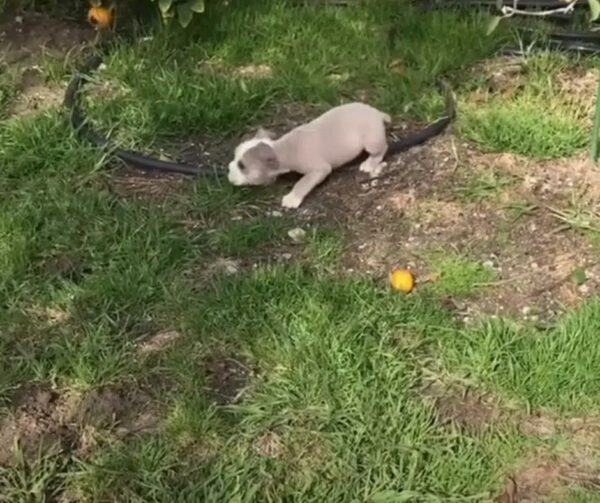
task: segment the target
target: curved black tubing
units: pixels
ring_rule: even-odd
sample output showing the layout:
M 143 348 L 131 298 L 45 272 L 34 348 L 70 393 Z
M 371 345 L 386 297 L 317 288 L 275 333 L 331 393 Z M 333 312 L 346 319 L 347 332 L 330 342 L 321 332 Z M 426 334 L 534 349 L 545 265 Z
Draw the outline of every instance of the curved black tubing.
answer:
M 69 110 L 71 123 L 76 132 L 96 146 L 110 151 L 116 156 L 128 164 L 142 169 L 199 176 L 222 176 L 226 174 L 225 170 L 212 168 L 207 166 L 192 166 L 180 163 L 160 160 L 149 157 L 139 153 L 111 146 L 109 140 L 91 127 L 82 110 L 78 100 L 79 92 L 88 80 L 87 75 L 99 67 L 102 61 L 101 52 L 89 56 L 76 71 L 68 85 L 65 93 L 64 102 L 65 107 Z

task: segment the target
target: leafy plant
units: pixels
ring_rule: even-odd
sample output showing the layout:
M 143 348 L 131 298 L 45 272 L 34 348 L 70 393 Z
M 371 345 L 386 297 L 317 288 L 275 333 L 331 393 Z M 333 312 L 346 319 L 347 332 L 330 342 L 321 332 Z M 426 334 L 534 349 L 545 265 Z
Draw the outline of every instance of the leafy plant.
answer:
M 204 12 L 205 8 L 205 0 L 152 0 L 156 2 L 157 1 L 163 18 L 166 21 L 176 18 L 180 25 L 185 28 L 189 25 L 193 18 L 194 14 L 200 14 Z

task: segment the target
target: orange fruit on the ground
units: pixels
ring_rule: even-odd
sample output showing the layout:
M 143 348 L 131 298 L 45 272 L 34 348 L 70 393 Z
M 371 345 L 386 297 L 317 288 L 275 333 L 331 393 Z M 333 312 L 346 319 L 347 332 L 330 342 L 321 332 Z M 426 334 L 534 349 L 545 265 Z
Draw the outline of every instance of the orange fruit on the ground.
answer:
M 88 21 L 94 26 L 99 29 L 106 29 L 112 26 L 114 15 L 114 11 L 103 6 L 98 6 L 92 5 L 88 12 Z
M 404 269 L 396 269 L 391 272 L 390 277 L 390 282 L 393 289 L 401 291 L 405 293 L 410 293 L 415 287 L 415 278 L 411 271 Z

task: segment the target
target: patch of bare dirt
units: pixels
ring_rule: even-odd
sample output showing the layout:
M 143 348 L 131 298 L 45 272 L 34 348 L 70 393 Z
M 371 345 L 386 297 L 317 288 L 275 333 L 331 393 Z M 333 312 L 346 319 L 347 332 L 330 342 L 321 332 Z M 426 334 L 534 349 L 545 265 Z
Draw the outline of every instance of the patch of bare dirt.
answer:
M 44 15 L 31 14 L 24 16 L 6 16 L 0 17 L 0 60 L 8 64 L 21 63 L 38 59 L 45 52 L 60 54 L 65 53 L 94 39 L 94 32 L 92 28 L 81 23 L 50 18 Z
M 438 422 L 443 425 L 451 424 L 468 433 L 475 433 L 497 428 L 509 421 L 514 411 L 506 404 L 500 403 L 500 400 L 489 394 L 468 387 L 455 384 L 450 385 L 437 381 L 430 381 L 421 389 L 420 394 L 426 401 L 432 404 Z
M 273 70 L 269 65 L 263 64 L 251 64 L 240 67 L 235 70 L 235 74 L 242 77 L 251 78 L 262 78 L 271 77 Z
M 27 387 L 19 401 L 20 403 L 16 411 L 0 423 L 0 465 L 5 465 L 13 461 L 13 450 L 17 444 L 26 457 L 34 457 L 40 451 L 47 451 L 54 448 L 62 450 L 71 450 L 77 442 L 75 433 L 67 427 L 61 419 L 69 415 L 72 405 L 68 398 L 60 396 L 49 388 L 33 385 Z
M 24 116 L 40 112 L 56 106 L 60 106 L 63 100 L 64 94 L 64 88 L 56 84 L 47 83 L 38 67 L 28 69 L 23 74 L 18 87 L 16 96 L 10 108 L 10 114 L 14 116 Z
M 536 449 L 517 466 L 509 477 L 501 494 L 494 500 L 498 503 L 517 503 L 552 502 L 562 501 L 568 488 L 579 487 L 600 490 L 600 465 L 598 461 L 600 452 L 600 420 L 597 416 L 561 418 L 543 414 L 529 416 L 517 416 L 513 418 L 522 434 L 542 439 L 561 438 L 567 439 L 562 448 L 554 452 L 541 448 Z
M 598 81 L 598 75 L 596 71 L 592 69 L 579 67 L 570 67 L 554 76 L 560 87 L 560 89 L 567 101 L 580 109 L 586 111 L 586 115 L 591 124 L 593 119 L 594 107 Z
M 14 401 L 15 405 L 11 412 L 0 421 L 0 465 L 6 465 L 14 461 L 14 449 L 17 444 L 27 459 L 34 458 L 38 453 L 57 448 L 65 454 L 73 453 L 79 456 L 88 456 L 101 437 L 106 437 L 106 431 L 113 431 L 120 436 L 151 430 L 158 427 L 160 415 L 150 396 L 139 389 L 105 389 L 93 391 L 85 395 L 74 393 L 62 393 L 45 385 L 26 385 L 19 391 Z
M 207 381 L 206 391 L 211 398 L 215 402 L 220 405 L 227 405 L 237 402 L 241 397 L 254 374 L 253 370 L 240 360 L 240 358 L 224 354 L 213 354 L 204 361 L 204 366 L 206 371 Z
M 285 452 L 285 447 L 281 438 L 276 432 L 268 431 L 253 442 L 253 449 L 259 456 L 277 459 L 282 457 Z
M 181 337 L 181 333 L 175 330 L 169 330 L 156 333 L 144 338 L 137 343 L 137 351 L 142 354 L 149 354 L 163 351 L 177 342 Z
M 109 189 L 116 194 L 122 197 L 126 197 L 143 200 L 159 201 L 167 199 L 171 195 L 181 192 L 189 183 L 189 178 L 180 175 L 149 171 L 140 170 L 129 167 L 122 167 L 116 171 L 109 181 Z
M 43 15 L 30 14 L 23 16 L 0 16 L 0 64 L 13 65 L 23 73 L 16 89 L 16 95 L 10 106 L 9 113 L 13 116 L 23 116 L 40 112 L 61 104 L 64 96 L 63 86 L 47 82 L 39 66 L 44 55 L 51 55 L 55 57 L 62 57 L 69 53 L 80 51 L 86 44 L 93 40 L 94 32 L 91 28 L 81 23 L 51 18 Z
M 38 265 L 43 272 L 48 275 L 72 281 L 78 281 L 86 274 L 90 272 L 86 267 L 83 260 L 75 254 L 68 252 L 56 252 L 41 260 Z
M 36 304 L 34 304 L 27 309 L 28 315 L 49 326 L 52 326 L 68 322 L 71 317 L 70 313 L 66 310 L 58 306 L 43 306 Z
M 553 454 L 540 450 L 532 455 L 509 477 L 504 491 L 494 500 L 498 503 L 538 503 L 562 501 L 567 489 L 571 487 L 581 487 L 591 489 L 600 489 L 600 467 L 593 457 L 587 456 L 597 456 L 597 452 L 587 448 L 584 456 L 581 449 L 572 449 L 565 453 Z
M 470 101 L 476 104 L 481 104 L 485 103 L 493 96 L 501 96 L 505 98 L 509 98 L 513 96 L 524 87 L 526 80 L 526 74 L 527 68 L 524 60 L 512 57 L 501 56 L 483 61 L 474 68 L 474 73 L 485 78 L 485 85 L 481 86 L 474 92 L 470 95 Z

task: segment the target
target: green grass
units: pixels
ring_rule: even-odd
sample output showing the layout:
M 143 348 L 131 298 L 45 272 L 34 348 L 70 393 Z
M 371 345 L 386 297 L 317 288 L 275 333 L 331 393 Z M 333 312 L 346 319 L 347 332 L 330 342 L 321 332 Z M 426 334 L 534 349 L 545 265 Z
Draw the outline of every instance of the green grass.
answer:
M 587 115 L 593 104 L 571 95 L 560 86 L 560 74 L 573 67 L 578 60 L 555 54 L 530 55 L 525 61 L 522 87 L 517 89 L 519 76 L 514 76 L 516 92 L 510 97 L 501 95 L 491 97 L 489 101 L 483 105 L 475 105 L 465 102 L 461 108 L 462 113 L 459 122 L 460 132 L 486 150 L 501 152 L 508 151 L 534 158 L 558 158 L 572 155 L 586 146 L 591 128 Z M 466 89 L 472 84 L 467 83 Z
M 442 351 L 450 356 L 452 362 L 462 368 L 470 375 L 515 398 L 520 398 L 534 409 L 545 407 L 573 414 L 584 412 L 599 411 L 600 397 L 597 390 L 594 369 L 598 348 L 594 341 L 600 318 L 600 305 L 597 300 L 592 300 L 579 310 L 564 317 L 556 326 L 546 330 L 536 330 L 520 327 L 505 321 L 483 323 L 480 327 L 461 333 L 459 337 L 443 340 Z
M 16 88 L 17 78 L 16 76 L 17 72 L 0 63 L 0 120 L 4 119 L 9 116 L 10 106 L 16 93 Z
M 158 406 L 161 430 L 122 437 L 102 427 L 88 456 L 50 451 L 0 469 L 0 501 L 25 502 L 52 501 L 64 489 L 77 501 L 159 502 L 284 501 L 486 501 L 500 492 L 504 475 L 533 445 L 510 425 L 485 432 L 442 426 L 420 394 L 424 374 L 434 368 L 468 377 L 483 387 L 526 406 L 547 408 L 565 415 L 599 409 L 594 362 L 598 360 L 594 340 L 600 312 L 594 301 L 546 332 L 500 323 L 465 329 L 440 305 L 443 296 L 467 296 L 495 280 L 495 274 L 467 255 L 435 252 L 427 257 L 439 280 L 409 296 L 396 294 L 360 274 L 344 274 L 345 228 L 330 222 L 308 222 L 293 214 L 274 216 L 283 188 L 241 189 L 216 180 L 191 180 L 181 188 L 158 197 L 127 197 L 113 191 L 112 161 L 73 136 L 63 112 L 53 109 L 40 114 L 0 122 L 0 401 L 3 415 L 14 404 L 15 388 L 33 382 L 50 385 L 62 395 L 120 388 L 147 389 Z M 269 0 L 211 9 L 187 32 L 155 29 L 151 39 L 132 45 L 122 43 L 112 52 L 87 103 L 92 118 L 126 143 L 152 150 L 174 136 L 233 134 L 272 120 L 289 104 L 314 111 L 367 92 L 369 100 L 402 118 L 425 119 L 438 115 L 443 106 L 433 84 L 436 77 L 469 78 L 468 67 L 499 45 L 505 34 L 484 38 L 485 20 L 480 16 L 451 13 L 420 13 L 397 1 L 371 2 L 361 9 L 297 8 Z M 236 402 L 219 406 L 212 398 L 213 377 L 208 362 L 227 355 L 249 371 Z M 489 179 L 469 179 L 461 195 L 470 200 L 492 197 L 509 182 L 495 174 Z M 137 348 L 140 337 L 175 329 L 181 336 L 164 351 L 142 355 Z M 202 280 L 221 258 L 240 260 L 239 272 Z M 261 78 L 239 77 L 237 70 L 247 64 L 268 64 L 273 73 Z M 70 62 L 44 61 L 44 71 L 51 80 L 62 80 Z M 286 232 L 299 225 L 308 232 L 304 244 L 292 244 Z M 292 248 L 294 258 L 276 264 L 272 254 Z M 393 48 L 386 43 L 390 25 L 399 27 Z M 399 59 L 405 73 L 391 74 L 386 67 Z M 107 79 L 110 84 L 105 96 L 98 89 Z
M 436 278 L 430 286 L 433 291 L 442 295 L 466 295 L 471 294 L 479 288 L 483 287 L 494 281 L 496 274 L 494 270 L 485 266 L 478 262 L 474 261 L 465 255 L 454 252 L 440 251 L 435 251 L 429 258 L 429 267 Z
M 385 493 L 418 500 L 486 494 L 503 457 L 510 455 L 501 437 L 482 443 L 444 432 L 432 419 L 431 410 L 412 393 L 420 374 L 414 356 L 424 351 L 419 346 L 440 331 L 447 331 L 451 321 L 424 297 L 407 299 L 387 293 L 364 280 L 335 281 L 291 267 L 286 269 L 262 269 L 246 278 L 223 281 L 214 293 L 194 298 L 194 307 L 183 320 L 187 341 L 160 361 L 160 366 L 176 380 L 177 397 L 169 420 L 171 437 L 148 437 L 128 446 L 114 445 L 99 453 L 75 483 L 82 493 L 101 500 L 120 494 L 132 501 L 151 499 L 167 501 L 175 492 L 190 500 L 218 501 L 235 497 L 243 501 L 273 500 L 322 501 L 323 496 L 332 501 L 376 501 Z M 220 350 L 229 346 L 246 359 L 259 376 L 241 403 L 219 411 L 197 395 L 203 379 L 203 368 L 189 364 L 190 360 L 201 361 L 205 354 Z M 266 432 L 276 432 L 285 449 L 274 460 L 255 453 L 255 444 Z M 215 453 L 199 463 L 193 455 L 195 448 Z M 468 479 L 456 478 L 456 472 L 472 474 Z M 491 447 L 502 452 L 499 456 L 489 457 Z M 406 344 L 405 335 L 421 342 Z
M 462 185 L 460 185 L 456 188 L 456 192 L 461 198 L 469 202 L 475 202 L 495 197 L 499 195 L 502 191 L 515 183 L 515 179 L 508 174 L 498 171 L 487 171 L 482 173 L 473 173 L 468 176 Z
M 534 158 L 558 158 L 572 155 L 587 145 L 589 132 L 578 116 L 566 107 L 561 106 L 555 101 L 550 103 L 546 100 L 524 96 L 509 102 L 499 99 L 484 108 L 466 108 L 464 120 L 460 131 L 485 149 L 500 152 L 508 151 Z

